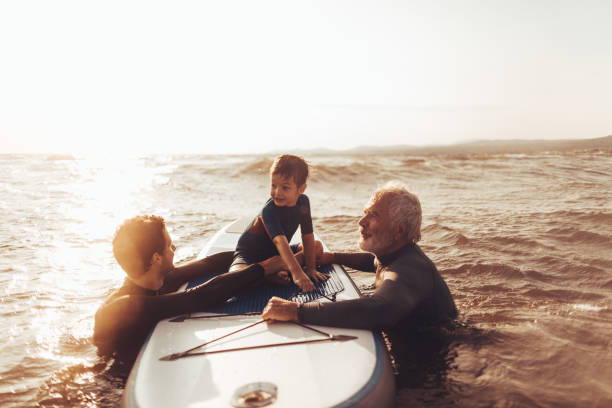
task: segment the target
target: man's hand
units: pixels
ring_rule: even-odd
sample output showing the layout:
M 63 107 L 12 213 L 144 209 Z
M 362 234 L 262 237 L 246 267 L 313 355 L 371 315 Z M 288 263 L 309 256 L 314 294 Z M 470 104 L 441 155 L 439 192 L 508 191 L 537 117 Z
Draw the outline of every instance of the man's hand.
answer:
M 265 320 L 290 321 L 298 322 L 298 303 L 293 302 L 277 297 L 272 297 L 264 309 L 262 313 L 262 318 Z

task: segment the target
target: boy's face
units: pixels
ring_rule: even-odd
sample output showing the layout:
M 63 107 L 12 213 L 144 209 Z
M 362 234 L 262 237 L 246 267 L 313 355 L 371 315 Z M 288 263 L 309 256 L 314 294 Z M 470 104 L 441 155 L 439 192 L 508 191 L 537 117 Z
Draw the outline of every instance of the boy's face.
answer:
M 272 174 L 271 178 L 270 195 L 276 206 L 285 206 L 290 207 L 295 206 L 299 197 L 306 189 L 306 183 L 298 187 L 292 177 L 287 177 L 277 174 Z

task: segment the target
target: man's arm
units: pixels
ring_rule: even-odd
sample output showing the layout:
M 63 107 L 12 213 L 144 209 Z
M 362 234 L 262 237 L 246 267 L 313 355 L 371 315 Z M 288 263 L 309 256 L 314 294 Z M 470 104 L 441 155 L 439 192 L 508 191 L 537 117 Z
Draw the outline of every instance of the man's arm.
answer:
M 211 255 L 199 260 L 188 263 L 177 267 L 168 274 L 165 279 L 164 284 L 159 291 L 160 294 L 169 293 L 177 290 L 184 283 L 218 273 L 227 271 L 233 259 L 233 251 L 227 251 Z
M 349 253 L 323 252 L 317 260 L 318 264 L 331 264 L 333 263 L 343 265 L 353 269 L 369 272 L 375 272 L 376 268 L 374 262 L 375 258 L 373 254 L 365 252 L 357 253 Z
M 361 329 L 377 329 L 391 327 L 410 314 L 414 309 L 424 298 L 430 289 L 430 284 L 427 279 L 418 279 L 408 282 L 400 282 L 395 274 L 391 273 L 372 296 L 335 302 L 315 302 L 298 305 L 297 303 L 278 298 L 272 298 L 264 310 L 263 319 L 297 321 L 308 324 Z

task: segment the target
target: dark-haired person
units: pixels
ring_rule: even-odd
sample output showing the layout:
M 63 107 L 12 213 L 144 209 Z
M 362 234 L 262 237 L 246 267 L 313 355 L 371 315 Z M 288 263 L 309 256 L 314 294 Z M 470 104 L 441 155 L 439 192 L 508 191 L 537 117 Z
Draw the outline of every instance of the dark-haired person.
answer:
M 285 321 L 292 321 L 329 326 L 366 329 L 413 329 L 419 327 L 433 326 L 450 321 L 457 316 L 457 311 L 449 289 L 433 263 L 422 251 L 417 244 L 421 236 L 420 232 L 422 215 L 420 201 L 401 184 L 390 183 L 375 192 L 369 202 L 359 223 L 361 235 L 359 245 L 363 253 L 322 253 L 319 263 L 337 263 L 363 271 L 375 272 L 374 292 L 372 296 L 336 302 L 317 302 L 300 304 L 275 297 L 269 301 L 263 313 L 265 319 Z
M 232 262 L 233 252 L 224 252 L 175 268 L 173 263 L 175 247 L 169 235 L 163 218 L 156 216 L 138 216 L 125 221 L 116 231 L 113 242 L 113 255 L 127 275 L 122 287 L 111 294 L 96 312 L 93 338 L 93 342 L 101 355 L 116 354 L 123 359 L 129 359 L 134 357 L 157 322 L 166 318 L 203 309 L 217 304 L 226 300 L 242 289 L 246 288 L 285 267 L 283 261 L 278 257 L 255 264 L 235 273 L 220 275 L 201 285 L 179 293 L 173 293 L 185 282 L 220 272 L 226 272 Z

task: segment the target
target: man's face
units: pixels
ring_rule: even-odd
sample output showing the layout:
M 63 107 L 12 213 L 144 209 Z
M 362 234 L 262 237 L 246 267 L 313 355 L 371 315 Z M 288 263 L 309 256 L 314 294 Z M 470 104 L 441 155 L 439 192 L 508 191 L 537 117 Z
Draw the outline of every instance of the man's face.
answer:
M 167 273 L 174 268 L 173 259 L 174 259 L 174 255 L 176 248 L 172 241 L 166 228 L 164 227 L 163 233 L 165 241 L 164 251 L 160 254 L 162 258 L 162 267 L 161 269 L 163 273 Z
M 393 230 L 389 216 L 387 199 L 384 196 L 375 201 L 371 200 L 365 208 L 363 217 L 359 220 L 360 234 L 359 247 L 364 251 L 373 253 L 376 255 L 385 253 L 387 249 L 393 244 Z
M 305 191 L 306 183 L 298 187 L 292 177 L 287 177 L 277 174 L 272 174 L 270 182 L 270 195 L 275 205 L 282 207 L 284 206 L 289 207 L 295 206 L 300 195 Z

